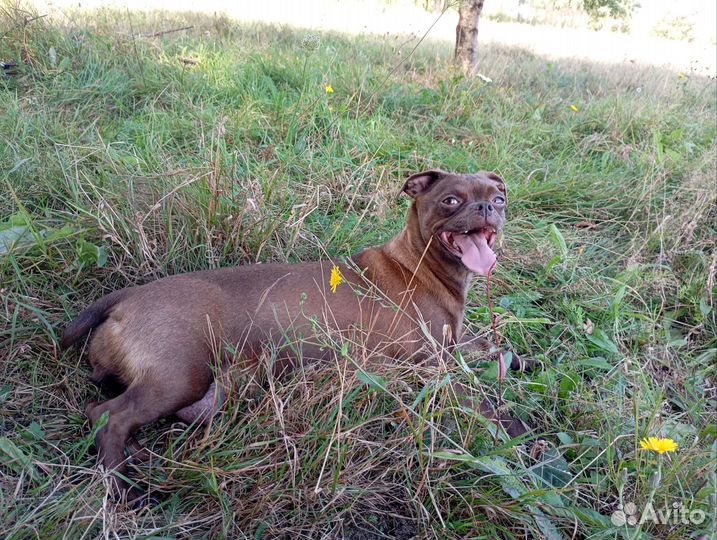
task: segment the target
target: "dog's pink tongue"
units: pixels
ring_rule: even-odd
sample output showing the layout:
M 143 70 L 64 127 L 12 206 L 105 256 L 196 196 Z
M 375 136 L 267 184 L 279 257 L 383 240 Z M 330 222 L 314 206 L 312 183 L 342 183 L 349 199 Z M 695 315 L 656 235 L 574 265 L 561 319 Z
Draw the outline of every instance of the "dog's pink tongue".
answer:
M 459 246 L 462 252 L 461 260 L 465 266 L 473 272 L 482 275 L 487 276 L 495 264 L 497 258 L 494 252 L 489 246 L 485 235 L 481 233 L 477 233 L 470 235 L 454 234 L 454 242 Z

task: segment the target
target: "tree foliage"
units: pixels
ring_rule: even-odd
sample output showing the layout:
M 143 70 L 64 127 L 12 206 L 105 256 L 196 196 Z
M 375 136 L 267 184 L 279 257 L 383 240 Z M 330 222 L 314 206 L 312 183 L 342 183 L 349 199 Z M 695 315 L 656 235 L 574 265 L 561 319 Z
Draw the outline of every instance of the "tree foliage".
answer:
M 594 19 L 598 19 L 606 17 L 625 19 L 629 18 L 634 10 L 638 5 L 635 0 L 582 0 L 582 7 L 589 16 Z

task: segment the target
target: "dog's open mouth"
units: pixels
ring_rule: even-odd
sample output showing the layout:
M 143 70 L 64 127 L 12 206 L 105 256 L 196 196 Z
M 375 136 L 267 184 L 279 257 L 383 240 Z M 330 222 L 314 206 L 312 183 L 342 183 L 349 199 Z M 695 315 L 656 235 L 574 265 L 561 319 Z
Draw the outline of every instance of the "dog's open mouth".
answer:
M 447 231 L 440 232 L 438 236 L 442 243 L 450 252 L 459 257 L 465 266 L 472 272 L 483 275 L 488 275 L 495 264 L 496 260 L 496 255 L 492 249 L 497 236 L 496 230 L 491 227 L 486 227 L 463 232 Z

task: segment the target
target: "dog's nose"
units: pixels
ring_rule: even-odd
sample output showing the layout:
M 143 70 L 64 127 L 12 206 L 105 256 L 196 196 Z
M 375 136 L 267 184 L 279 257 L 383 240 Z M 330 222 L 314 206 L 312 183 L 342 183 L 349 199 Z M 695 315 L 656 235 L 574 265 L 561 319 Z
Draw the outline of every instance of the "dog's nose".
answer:
M 494 209 L 493 205 L 490 202 L 484 201 L 480 202 L 474 203 L 474 207 L 479 213 L 485 217 L 493 213 Z

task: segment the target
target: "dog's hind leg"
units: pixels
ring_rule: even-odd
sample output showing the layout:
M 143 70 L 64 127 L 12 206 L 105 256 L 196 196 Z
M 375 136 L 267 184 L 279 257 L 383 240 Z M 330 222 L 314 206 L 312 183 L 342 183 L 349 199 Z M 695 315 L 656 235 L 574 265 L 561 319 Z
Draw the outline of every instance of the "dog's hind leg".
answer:
M 97 386 L 101 386 L 106 379 L 111 375 L 115 375 L 105 367 L 99 364 L 95 364 L 91 367 L 93 368 L 91 375 L 89 376 L 89 380 Z
M 206 390 L 206 386 L 178 383 L 182 378 L 174 378 L 144 377 L 143 379 L 130 385 L 124 393 L 117 397 L 98 404 L 88 406 L 87 413 L 91 423 L 95 425 L 105 412 L 109 412 L 108 423 L 97 432 L 96 441 L 99 462 L 106 468 L 123 474 L 126 469 L 124 450 L 128 437 L 140 427 L 172 414 L 183 407 L 200 399 Z M 114 486 L 119 492 L 126 491 L 126 484 L 121 478 L 113 478 Z

